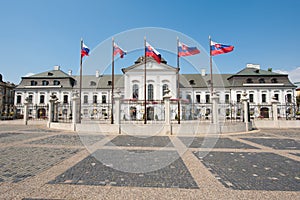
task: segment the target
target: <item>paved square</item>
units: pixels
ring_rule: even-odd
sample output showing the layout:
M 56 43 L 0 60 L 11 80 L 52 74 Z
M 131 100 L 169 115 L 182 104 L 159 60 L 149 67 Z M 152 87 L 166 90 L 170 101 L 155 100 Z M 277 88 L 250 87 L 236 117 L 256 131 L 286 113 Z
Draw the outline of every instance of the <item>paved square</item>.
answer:
M 263 138 L 244 138 L 242 139 L 246 140 L 265 146 L 270 147 L 276 149 L 283 149 L 296 150 L 300 150 L 300 142 L 297 141 L 292 139 L 285 139 Z
M 73 155 L 79 151 L 76 149 L 64 149 L 46 148 L 24 147 L 11 147 L 9 148 L 0 149 L 0 182 L 18 182 L 25 179 L 25 178 L 33 176 L 53 166 L 59 162 Z
M 146 136 L 133 136 L 121 135 L 116 137 L 110 142 L 105 145 L 110 146 L 123 146 L 142 147 L 173 147 L 173 145 L 168 136 L 150 136 L 152 137 Z
M 237 190 L 248 190 L 291 191 L 300 191 L 300 162 L 295 161 L 272 153 L 245 153 L 223 152 L 211 152 L 203 157 L 203 152 L 194 152 L 194 155 L 203 162 L 206 167 L 211 171 L 224 186 Z
M 242 142 L 232 140 L 228 138 L 219 138 L 205 137 L 207 138 L 201 137 L 179 137 L 179 138 L 187 147 L 194 148 L 227 148 L 246 149 L 258 149 L 255 147 L 251 146 L 247 144 L 241 143 Z
M 9 143 L 22 141 L 30 139 L 37 137 L 44 136 L 48 134 L 46 133 L 47 134 L 43 133 L 30 133 L 32 132 L 25 133 L 15 132 L 17 133 L 1 133 L 0 135 L 2 135 L 4 134 L 4 136 L 0 137 L 0 143 Z
M 44 144 L 61 145 L 80 146 L 84 144 L 85 145 L 91 145 L 103 139 L 104 137 L 105 136 L 97 135 L 79 135 L 81 136 L 75 135 L 54 135 L 56 136 L 51 136 L 44 139 L 33 141 L 28 144 Z
M 119 186 L 142 187 L 176 188 L 196 189 L 198 187 L 182 160 L 179 156 L 176 151 L 160 151 L 159 153 L 167 158 L 174 157 L 178 157 L 176 160 L 168 165 L 151 172 L 131 173 L 114 169 L 112 164 L 107 161 L 103 160 L 101 162 L 92 155 L 86 158 L 59 176 L 54 180 L 49 183 L 53 184 L 60 183 L 64 183 L 80 185 L 104 185 Z M 107 158 L 117 154 L 117 150 L 99 150 L 94 153 L 97 154 L 107 154 Z M 132 150 L 131 153 L 149 153 L 149 151 L 138 151 Z M 121 152 L 118 159 L 126 159 Z M 129 161 L 132 168 L 139 163 L 133 163 Z M 162 164 L 158 162 L 157 165 Z M 107 164 L 102 163 L 103 161 Z M 141 156 L 142 160 L 143 156 Z

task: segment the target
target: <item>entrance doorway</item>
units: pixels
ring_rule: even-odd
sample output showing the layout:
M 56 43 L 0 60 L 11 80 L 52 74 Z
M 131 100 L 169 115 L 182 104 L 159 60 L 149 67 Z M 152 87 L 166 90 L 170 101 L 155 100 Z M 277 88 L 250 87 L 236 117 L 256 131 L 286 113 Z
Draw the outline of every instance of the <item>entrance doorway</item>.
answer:
M 154 108 L 152 107 L 148 107 L 147 110 L 147 120 L 154 120 Z
M 269 108 L 265 107 L 262 107 L 260 110 L 260 116 L 262 116 L 264 118 L 269 118 Z

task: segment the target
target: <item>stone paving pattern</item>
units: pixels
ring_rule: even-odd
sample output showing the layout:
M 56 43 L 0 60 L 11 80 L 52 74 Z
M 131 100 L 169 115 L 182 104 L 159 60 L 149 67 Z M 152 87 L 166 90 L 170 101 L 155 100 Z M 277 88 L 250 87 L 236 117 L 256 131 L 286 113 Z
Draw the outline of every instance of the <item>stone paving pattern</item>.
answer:
M 295 161 L 272 153 L 245 153 L 223 152 L 210 152 L 204 157 L 199 156 L 199 152 L 193 152 L 200 159 L 211 172 L 215 174 L 222 183 L 227 187 L 240 190 L 270 190 L 293 191 L 300 191 L 300 162 Z
M 180 157 L 169 165 L 165 167 L 155 171 L 143 173 L 133 173 L 121 171 L 111 168 L 114 166 L 107 166 L 94 157 L 94 154 L 86 158 L 79 163 L 68 170 L 64 173 L 59 176 L 53 181 L 49 182 L 53 184 L 58 183 L 78 184 L 89 185 L 103 185 L 119 186 L 142 187 L 150 187 L 173 188 L 183 188 L 194 189 L 198 187 L 179 155 L 176 156 Z M 95 154 L 103 154 L 106 152 L 102 150 L 98 150 Z M 166 153 L 166 151 L 161 151 L 162 154 Z M 134 151 L 132 152 L 141 153 L 141 151 L 138 152 Z M 171 152 L 167 152 L 169 156 Z M 148 151 L 144 151 L 145 154 Z M 172 152 L 176 154 L 178 153 Z M 116 152 L 112 153 L 115 154 Z
M 244 133 L 222 134 L 219 138 L 211 135 L 205 141 L 203 135 L 195 137 L 185 136 L 153 136 L 101 135 L 63 131 L 48 129 L 43 125 L 4 125 L 0 124 L 0 199 L 297 199 L 300 195 L 300 151 L 299 147 L 300 137 L 300 130 L 294 129 L 267 129 Z M 161 160 L 173 160 L 170 164 L 153 171 L 134 173 L 120 170 L 110 163 L 108 158 L 117 158 L 119 166 L 138 167 L 143 163 L 149 162 L 154 166 L 161 164 Z M 133 162 L 130 154 L 153 155 L 152 157 L 142 156 L 140 162 Z M 212 142 L 216 142 L 213 149 L 209 149 Z M 85 149 L 83 145 L 89 145 L 89 149 Z
M 225 148 L 244 149 L 257 149 L 257 148 L 240 142 L 238 141 L 233 141 L 232 139 L 226 138 L 219 138 L 205 137 L 207 138 L 201 137 L 194 137 L 196 138 L 190 137 L 179 137 L 179 138 L 187 147 L 194 148 Z
M 172 147 L 173 145 L 170 140 L 169 137 L 165 136 L 156 137 L 134 136 L 126 136 L 120 135 L 122 136 L 118 136 L 112 140 L 108 143 L 105 145 L 112 146 L 126 146 L 145 147 Z

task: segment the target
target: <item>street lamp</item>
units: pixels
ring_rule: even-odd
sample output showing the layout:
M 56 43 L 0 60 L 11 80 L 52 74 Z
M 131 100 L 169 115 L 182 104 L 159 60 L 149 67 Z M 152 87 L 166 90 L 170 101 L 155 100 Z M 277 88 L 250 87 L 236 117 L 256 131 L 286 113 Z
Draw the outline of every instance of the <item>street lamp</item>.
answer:
M 194 120 L 194 87 L 193 87 L 195 84 L 194 80 L 190 80 L 189 83 L 192 89 L 192 120 Z

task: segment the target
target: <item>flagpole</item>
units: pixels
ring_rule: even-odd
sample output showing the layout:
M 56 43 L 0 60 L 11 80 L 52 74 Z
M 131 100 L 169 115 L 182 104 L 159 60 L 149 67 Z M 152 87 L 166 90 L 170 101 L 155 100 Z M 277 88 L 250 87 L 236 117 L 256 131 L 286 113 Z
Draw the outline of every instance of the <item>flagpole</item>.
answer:
M 82 57 L 84 56 L 80 55 L 80 79 L 79 94 L 79 118 L 78 122 L 81 123 L 81 101 L 82 85 Z M 83 40 L 81 37 L 81 46 L 80 51 L 82 50 L 83 44 Z
M 210 91 L 211 95 L 210 98 L 212 98 L 213 94 L 213 76 L 212 72 L 213 74 L 212 65 L 212 59 L 211 44 L 211 36 L 209 36 L 209 40 L 210 56 L 210 77 L 211 81 L 210 79 L 211 89 L 210 87 L 211 93 Z M 212 116 L 211 119 L 211 123 L 213 123 L 213 117 L 215 116 L 211 115 Z M 213 104 L 212 105 L 213 107 Z
M 177 115 L 178 124 L 180 124 L 180 117 L 181 119 L 180 114 L 180 78 L 179 73 L 180 69 L 179 64 L 179 49 L 178 51 L 179 43 L 179 39 L 177 36 L 177 91 L 178 107 L 178 117 Z
M 111 85 L 112 83 L 111 96 L 111 124 L 114 124 L 114 112 L 113 114 L 114 110 L 114 38 L 112 38 L 112 81 Z
M 147 124 L 147 110 L 146 101 L 147 103 L 146 98 L 146 88 L 147 90 L 146 81 L 146 37 L 144 37 L 144 124 Z
M 212 67 L 212 60 L 211 45 L 211 36 L 209 36 L 209 41 L 210 55 L 210 75 L 211 83 L 210 81 L 211 86 L 210 90 L 211 88 L 211 97 L 213 94 L 213 82 Z

